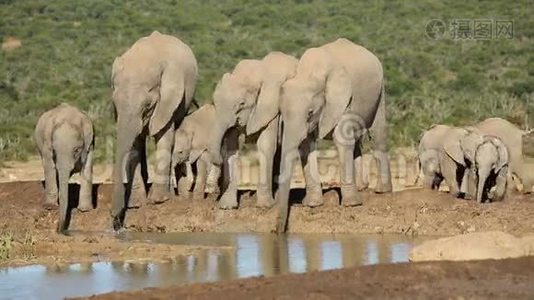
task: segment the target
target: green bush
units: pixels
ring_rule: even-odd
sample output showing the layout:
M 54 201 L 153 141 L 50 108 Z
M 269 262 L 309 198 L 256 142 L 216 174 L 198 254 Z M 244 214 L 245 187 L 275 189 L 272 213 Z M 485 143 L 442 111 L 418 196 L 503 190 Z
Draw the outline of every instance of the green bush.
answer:
M 261 57 L 276 49 L 299 57 L 307 48 L 345 37 L 372 50 L 383 62 L 387 84 L 391 145 L 412 145 L 419 137 L 422 130 L 433 123 L 469 124 L 489 116 L 507 117 L 521 125 L 528 110 L 532 122 L 532 71 L 534 47 L 534 21 L 527 8 L 531 6 L 527 0 L 513 2 L 487 1 L 482 5 L 463 1 L 447 1 L 433 0 L 394 2 L 383 0 L 368 3 L 348 0 L 270 1 L 226 0 L 145 0 L 131 1 L 109 0 L 25 0 L 21 1 L 0 1 L 0 40 L 11 36 L 22 40 L 22 47 L 9 51 L 0 51 L 0 160 L 22 159 L 37 153 L 31 137 L 38 115 L 61 102 L 69 102 L 88 112 L 95 121 L 97 158 L 103 159 L 114 134 L 114 123 L 110 100 L 109 78 L 112 61 L 140 37 L 148 35 L 154 30 L 178 36 L 192 48 L 199 62 L 200 76 L 197 88 L 197 99 L 209 101 L 215 84 L 222 74 L 230 70 L 240 59 Z M 425 27 L 430 19 L 442 19 L 448 24 L 452 19 L 510 19 L 514 21 L 514 37 L 510 39 L 494 39 L 486 41 L 453 41 L 448 34 L 442 39 L 430 39 L 425 36 Z

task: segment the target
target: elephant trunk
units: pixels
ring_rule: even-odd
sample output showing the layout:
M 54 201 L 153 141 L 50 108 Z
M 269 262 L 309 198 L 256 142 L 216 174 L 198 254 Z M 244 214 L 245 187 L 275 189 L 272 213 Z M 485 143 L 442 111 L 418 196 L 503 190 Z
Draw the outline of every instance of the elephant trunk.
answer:
M 227 130 L 231 127 L 230 122 L 218 117 L 212 133 L 212 136 L 208 151 L 210 155 L 210 160 L 214 165 L 219 166 L 222 164 L 222 160 L 221 149 L 223 139 Z
M 123 227 L 124 216 L 129 195 L 128 196 L 129 191 L 126 190 L 125 181 L 131 186 L 131 180 L 133 180 L 133 168 L 131 168 L 131 161 L 133 157 L 130 152 L 133 150 L 133 146 L 141 131 L 141 124 L 134 121 L 134 118 L 123 118 L 119 117 L 118 122 L 116 152 L 113 173 L 113 180 L 114 184 L 112 198 L 112 210 L 113 226 L 114 230 L 118 230 Z
M 478 179 L 477 198 L 477 202 L 481 203 L 483 200 L 484 195 L 485 191 L 484 187 L 491 171 L 491 169 L 487 168 L 479 168 L 478 171 Z
M 279 207 L 279 213 L 276 231 L 278 234 L 286 232 L 289 215 L 289 197 L 291 181 L 294 167 L 299 157 L 298 147 L 301 141 L 301 140 L 294 138 L 298 136 L 293 133 L 290 127 L 285 127 L 283 135 L 281 153 L 281 160 L 278 190 L 277 196 L 277 200 Z
M 58 173 L 59 197 L 59 220 L 57 228 L 57 233 L 64 233 L 68 229 L 69 223 L 68 217 L 69 197 L 69 183 L 70 173 L 73 167 L 73 163 L 68 159 L 72 160 L 72 158 L 64 155 L 57 155 L 57 161 L 56 161 Z

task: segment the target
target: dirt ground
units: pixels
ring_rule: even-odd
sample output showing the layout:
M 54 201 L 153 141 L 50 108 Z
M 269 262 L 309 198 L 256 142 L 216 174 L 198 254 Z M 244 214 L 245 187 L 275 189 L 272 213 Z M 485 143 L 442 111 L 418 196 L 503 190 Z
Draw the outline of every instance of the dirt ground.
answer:
M 534 256 L 516 259 L 463 262 L 440 262 L 378 265 L 302 274 L 291 274 L 265 278 L 255 278 L 214 283 L 188 285 L 163 288 L 150 288 L 134 292 L 118 292 L 90 297 L 86 299 L 254 299 L 359 299 L 363 298 L 384 299 L 531 299 L 534 294 Z
M 178 295 L 201 299 L 216 298 L 228 299 L 269 298 L 287 299 L 292 298 L 318 299 L 367 297 L 382 298 L 412 298 L 416 295 L 421 298 L 526 298 L 534 294 L 534 257 L 512 260 L 458 263 L 442 262 L 375 266 L 299 275 L 286 275 L 270 278 L 259 278 L 211 284 L 201 284 L 163 289 L 151 289 L 132 294 L 127 292 L 103 296 L 122 299 L 134 295 L 138 298 L 182 298 Z M 42 206 L 44 191 L 41 180 L 42 172 L 38 163 L 31 162 L 0 169 L 0 267 L 32 264 L 61 265 L 77 262 L 112 261 L 116 260 L 169 261 L 183 255 L 199 253 L 204 248 L 199 246 L 179 246 L 120 241 L 111 230 L 110 206 L 112 188 L 106 171 L 94 187 L 95 209 L 83 214 L 73 208 L 70 229 L 75 233 L 71 236 L 56 235 L 57 210 L 45 210 Z M 510 193 L 505 201 L 491 204 L 478 204 L 473 201 L 455 199 L 446 192 L 427 191 L 417 188 L 407 188 L 405 184 L 412 181 L 409 172 L 399 172 L 403 160 L 398 160 L 392 164 L 394 193 L 380 195 L 369 191 L 363 191 L 364 205 L 357 207 L 340 207 L 339 192 L 335 187 L 324 191 L 325 206 L 310 209 L 301 205 L 305 190 L 295 189 L 291 194 L 292 203 L 288 231 L 294 233 L 395 233 L 411 235 L 430 235 L 443 236 L 484 231 L 500 231 L 519 236 L 534 233 L 534 194 Z M 126 231 L 159 232 L 270 232 L 275 228 L 277 209 L 256 209 L 254 191 L 241 191 L 240 209 L 226 211 L 218 209 L 214 198 L 194 202 L 186 197 L 178 197 L 159 205 L 144 205 L 127 210 Z M 78 185 L 73 182 L 70 186 L 71 199 L 76 202 Z M 241 188 L 246 188 L 254 182 L 253 178 Z M 369 179 L 371 188 L 374 180 L 371 174 Z M 300 181 L 297 175 L 296 187 Z M 326 179 L 335 182 L 335 178 Z
M 520 236 L 534 231 L 534 195 L 511 194 L 504 202 L 480 205 L 472 201 L 453 199 L 448 193 L 427 191 L 415 189 L 380 195 L 364 191 L 364 206 L 347 208 L 339 205 L 338 192 L 334 189 L 325 192 L 325 205 L 317 208 L 310 208 L 300 205 L 304 193 L 301 189 L 292 193 L 293 204 L 290 211 L 289 231 L 295 233 L 398 233 L 414 235 L 453 235 L 467 232 L 497 230 Z M 169 255 L 188 254 L 198 247 L 154 245 L 120 242 L 112 235 L 109 210 L 112 185 L 97 185 L 94 190 L 98 200 L 97 209 L 84 213 L 72 210 L 71 230 L 85 232 L 69 238 L 55 234 L 57 211 L 44 210 L 41 205 L 44 194 L 42 182 L 15 182 L 0 184 L 0 230 L 3 241 L 7 236 L 12 240 L 10 257 L 2 263 L 8 265 L 35 263 L 111 260 L 119 258 L 138 257 L 157 259 L 168 259 Z M 275 227 L 276 209 L 259 209 L 254 206 L 255 197 L 253 193 L 244 192 L 241 196 L 241 209 L 228 211 L 218 210 L 214 198 L 196 202 L 178 197 L 160 205 L 148 205 L 127 211 L 126 230 L 132 231 L 183 232 L 207 231 L 212 232 L 271 232 Z M 71 188 L 74 195 L 78 186 L 72 183 Z

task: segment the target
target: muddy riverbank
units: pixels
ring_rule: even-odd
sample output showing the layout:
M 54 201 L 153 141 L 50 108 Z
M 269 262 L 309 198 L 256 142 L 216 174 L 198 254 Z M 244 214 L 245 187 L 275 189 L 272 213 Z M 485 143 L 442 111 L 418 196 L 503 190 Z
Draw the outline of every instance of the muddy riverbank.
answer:
M 511 194 L 505 202 L 481 205 L 471 201 L 454 199 L 447 193 L 430 192 L 416 189 L 380 195 L 364 191 L 364 206 L 349 208 L 339 206 L 338 192 L 334 189 L 325 192 L 325 205 L 314 209 L 300 205 L 304 192 L 296 190 L 292 197 L 294 203 L 291 209 L 289 228 L 290 233 L 397 233 L 411 235 L 453 235 L 467 232 L 497 230 L 520 236 L 534 231 L 534 195 Z M 10 257 L 3 259 L 3 265 L 23 264 L 52 261 L 63 261 L 67 262 L 112 260 L 116 256 L 122 257 L 131 251 L 133 258 L 140 253 L 151 252 L 143 255 L 155 258 L 183 253 L 187 254 L 199 247 L 192 246 L 172 246 L 166 245 L 146 247 L 143 243 L 126 243 L 114 238 L 110 230 L 110 218 L 109 214 L 111 185 L 94 186 L 98 201 L 97 208 L 84 214 L 73 209 L 71 230 L 90 233 L 72 237 L 65 237 L 55 234 L 57 211 L 44 210 L 41 206 L 43 194 L 42 182 L 15 182 L 0 184 L 0 229 L 3 241 L 10 240 Z M 214 199 L 196 202 L 178 197 L 161 205 L 147 206 L 129 210 L 126 219 L 126 230 L 144 232 L 269 232 L 274 229 L 276 210 L 259 209 L 254 206 L 255 196 L 246 192 L 242 195 L 241 208 L 237 210 L 223 211 L 217 208 Z
M 165 288 L 152 288 L 139 291 L 111 293 L 87 298 L 88 299 L 234 299 L 358 299 L 363 298 L 388 299 L 531 299 L 534 294 L 534 257 L 516 259 L 476 261 L 468 262 L 432 262 L 368 266 L 338 270 L 284 275 L 266 278 L 254 278 L 213 283 L 176 286 Z

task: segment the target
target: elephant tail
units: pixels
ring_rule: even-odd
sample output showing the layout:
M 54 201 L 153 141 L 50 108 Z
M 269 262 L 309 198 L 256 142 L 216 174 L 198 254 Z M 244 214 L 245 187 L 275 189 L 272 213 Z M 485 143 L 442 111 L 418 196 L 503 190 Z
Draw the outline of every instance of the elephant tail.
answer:
M 372 125 L 370 127 L 371 136 L 369 137 L 375 142 L 375 150 L 386 152 L 387 150 L 387 128 L 386 105 L 386 97 L 384 81 L 382 81 L 380 94 L 378 99 L 377 108 Z

